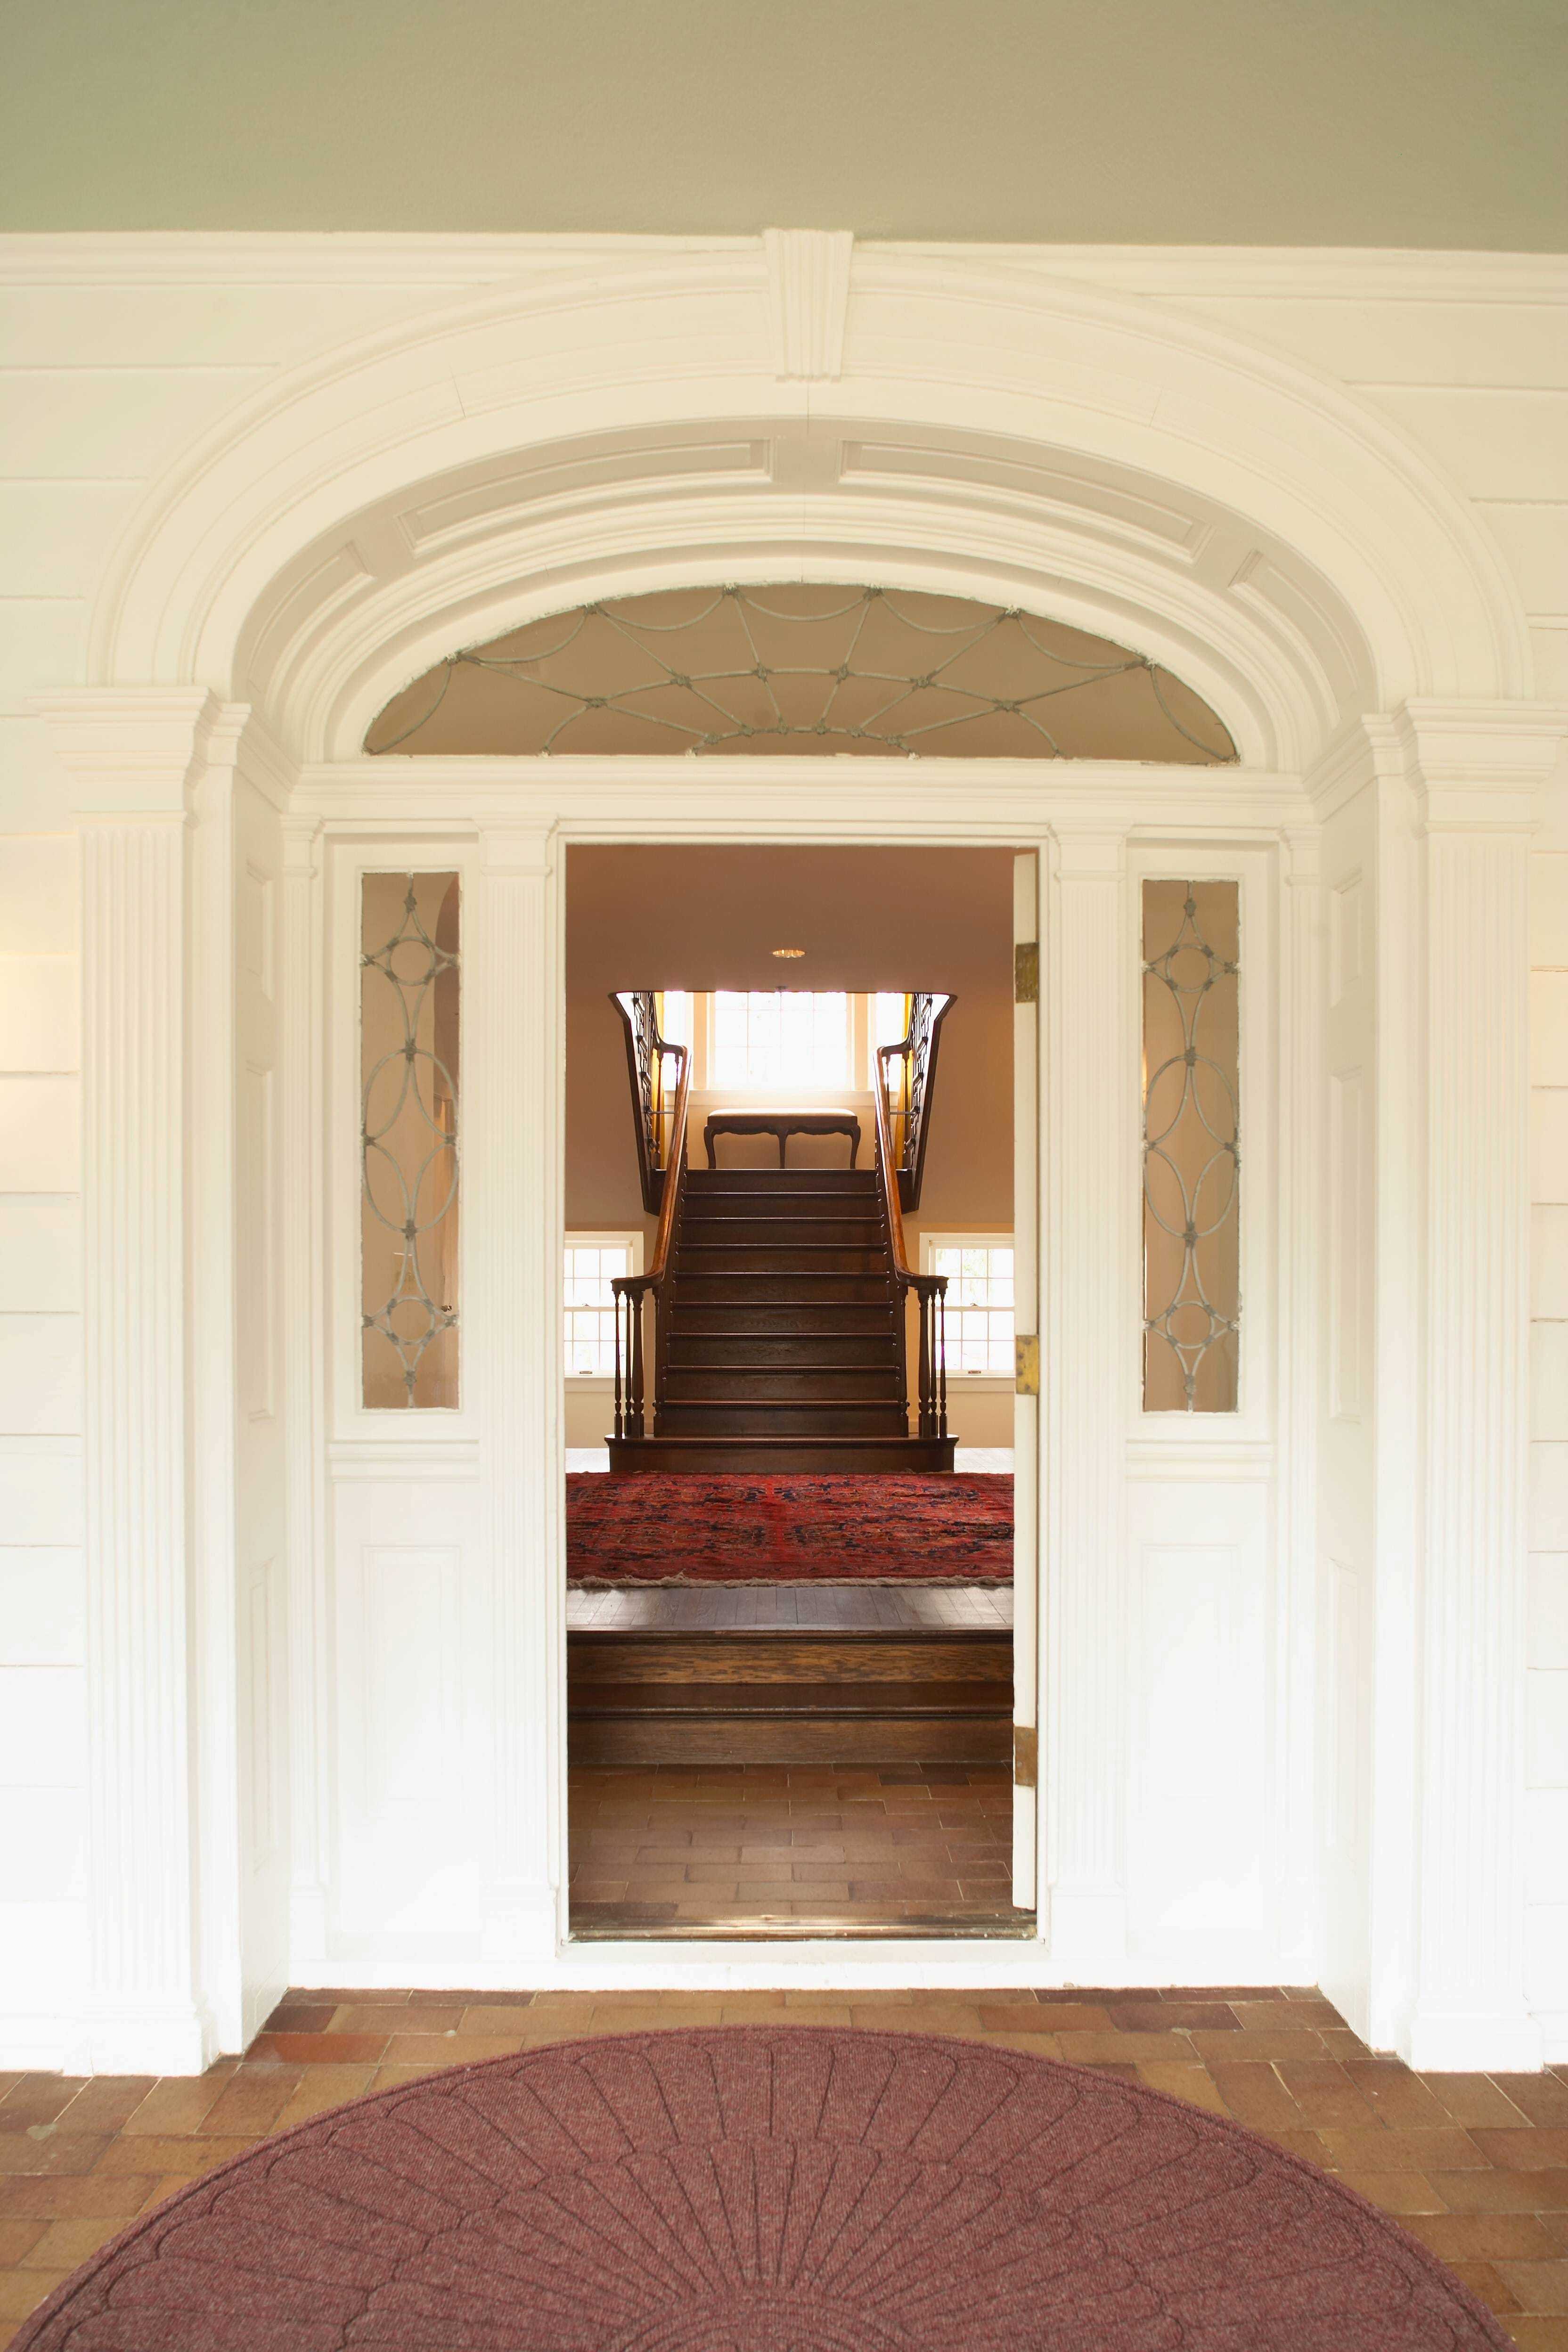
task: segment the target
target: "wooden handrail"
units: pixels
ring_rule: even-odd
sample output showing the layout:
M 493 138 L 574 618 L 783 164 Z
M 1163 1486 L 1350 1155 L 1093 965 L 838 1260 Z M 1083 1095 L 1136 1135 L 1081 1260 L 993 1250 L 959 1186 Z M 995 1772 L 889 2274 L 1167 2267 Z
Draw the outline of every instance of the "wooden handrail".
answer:
M 939 1003 L 933 992 L 917 992 L 912 1003 L 934 1005 L 925 1037 L 925 1068 L 918 1073 L 911 1067 L 908 1093 L 910 1099 L 904 1112 L 905 1130 L 898 1162 L 898 1187 L 902 1206 L 909 1211 L 920 1205 L 942 1024 L 957 1000 L 953 992 L 943 993 Z M 882 1074 L 885 1086 L 886 1065 L 896 1055 L 911 1064 L 918 1048 L 914 1021 L 903 1039 L 878 1049 L 878 1060 L 885 1066 Z M 918 1076 L 918 1122 L 911 1136 L 909 1122 L 917 1116 L 914 1106 Z
M 689 1049 L 656 1037 L 658 1051 L 678 1056 L 679 1067 L 674 1112 L 665 1167 L 652 1265 L 643 1275 L 612 1278 L 615 1315 L 615 1433 L 616 1437 L 645 1435 L 644 1302 L 650 1294 L 655 1299 L 655 1422 L 662 1382 L 665 1335 L 662 1297 L 679 1223 L 686 1168 L 691 1066 Z
M 915 1275 L 907 1259 L 898 1167 L 893 1155 L 890 1116 L 888 1108 L 887 1062 L 907 1050 L 908 1038 L 900 1044 L 878 1049 L 878 1061 L 881 1066 L 874 1090 L 879 1183 L 887 1226 L 890 1262 L 895 1275 L 907 1283 Z

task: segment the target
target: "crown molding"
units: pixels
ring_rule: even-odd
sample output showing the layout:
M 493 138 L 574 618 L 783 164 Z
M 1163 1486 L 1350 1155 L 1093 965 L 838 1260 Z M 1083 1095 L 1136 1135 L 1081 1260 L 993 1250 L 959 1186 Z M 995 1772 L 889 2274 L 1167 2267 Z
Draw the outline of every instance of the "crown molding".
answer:
M 590 263 L 758 252 L 756 236 L 536 233 L 98 231 L 0 234 L 0 284 L 405 284 L 455 290 Z M 1017 269 L 1147 296 L 1556 303 L 1568 301 L 1568 255 L 1415 248 L 1070 245 L 858 239 L 859 250 L 880 255 Z M 833 239 L 851 231 L 785 230 L 786 237 Z

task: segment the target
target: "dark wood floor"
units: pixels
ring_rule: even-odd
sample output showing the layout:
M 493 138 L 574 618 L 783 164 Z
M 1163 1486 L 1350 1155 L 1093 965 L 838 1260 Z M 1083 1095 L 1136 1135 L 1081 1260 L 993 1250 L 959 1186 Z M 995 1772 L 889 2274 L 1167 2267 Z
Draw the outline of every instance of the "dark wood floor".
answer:
M 290 1993 L 243 2060 L 224 2059 L 200 2077 L 164 2080 L 0 2074 L 0 2347 L 55 2284 L 135 2217 L 269 2134 L 374 2091 L 395 2087 L 438 2068 L 585 2036 L 671 2026 L 770 2022 L 948 2033 L 1077 2063 L 1231 2116 L 1352 2186 L 1397 2219 L 1466 2279 L 1524 2352 L 1568 2352 L 1568 2066 L 1532 2075 L 1417 2075 L 1394 2060 L 1373 2057 L 1323 1998 L 1307 1990 L 1228 1988 L 1172 1991 L 869 1991 L 654 1993 L 306 1990 Z

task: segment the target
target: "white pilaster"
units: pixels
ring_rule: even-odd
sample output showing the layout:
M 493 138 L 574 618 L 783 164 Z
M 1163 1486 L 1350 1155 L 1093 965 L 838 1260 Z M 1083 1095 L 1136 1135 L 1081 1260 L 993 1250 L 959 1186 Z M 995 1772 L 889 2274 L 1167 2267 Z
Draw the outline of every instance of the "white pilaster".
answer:
M 1278 1389 L 1280 1473 L 1278 1483 L 1279 1599 L 1275 1632 L 1279 1948 L 1297 1981 L 1312 1981 L 1318 1964 L 1314 1792 L 1317 1597 L 1316 1524 L 1319 1234 L 1324 1193 L 1321 1034 L 1322 917 L 1320 835 L 1316 827 L 1289 831 L 1282 845 L 1279 1059 Z
M 1051 880 L 1048 1033 L 1048 1339 L 1043 1369 L 1048 1431 L 1047 1602 L 1051 1664 L 1047 1718 L 1049 1940 L 1053 1960 L 1080 1979 L 1118 1972 L 1126 1960 L 1127 1596 L 1123 1507 L 1129 1365 L 1130 1267 L 1136 1256 L 1130 1205 L 1130 1090 L 1134 1076 L 1127 1013 L 1125 836 L 1118 832 L 1059 834 Z
M 561 1562 L 563 1471 L 559 1443 L 561 1193 L 559 1168 L 564 1097 L 551 837 L 543 825 L 483 827 L 479 905 L 468 920 L 466 1214 L 474 1242 L 468 1263 L 483 1269 L 484 1297 L 473 1298 L 465 1383 L 480 1382 L 482 1441 L 490 1502 L 494 1684 L 494 1841 L 486 1927 L 486 1958 L 524 1964 L 554 1953 L 563 1870 L 564 1580 Z
M 324 1059 L 324 919 L 321 818 L 310 816 L 283 822 L 280 1166 L 283 1408 L 288 1473 L 290 1845 L 290 1950 L 296 1964 L 319 1965 L 327 1958 L 331 1785 L 329 1759 L 331 1647 L 327 1571 Z
M 1400 714 L 1400 735 L 1417 794 L 1424 898 L 1426 1176 L 1422 1461 L 1421 1695 L 1417 1767 L 1420 1808 L 1417 1984 L 1407 2055 L 1420 2068 L 1525 2069 L 1541 2063 L 1540 2031 L 1526 2011 L 1522 1989 L 1522 1834 L 1528 1316 L 1528 857 L 1537 785 L 1548 770 L 1556 735 L 1536 712 L 1417 706 Z
M 87 1380 L 85 1424 L 91 1989 L 76 2063 L 101 2072 L 198 2072 L 214 2053 L 214 2032 L 199 1980 L 192 1723 L 193 1599 L 189 1550 L 187 1202 L 189 796 L 220 709 L 203 691 L 101 692 L 52 698 L 44 709 L 71 783 L 82 848 L 84 1298 Z

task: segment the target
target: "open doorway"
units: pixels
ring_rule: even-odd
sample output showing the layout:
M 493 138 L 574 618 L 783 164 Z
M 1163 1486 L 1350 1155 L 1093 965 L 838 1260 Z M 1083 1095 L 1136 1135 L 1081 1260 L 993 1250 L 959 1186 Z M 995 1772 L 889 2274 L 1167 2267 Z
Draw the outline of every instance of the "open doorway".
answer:
M 1032 1933 L 1032 1884 L 1015 1886 L 1015 1334 L 1035 1329 L 1032 1250 L 1015 1234 L 1016 858 L 1005 849 L 710 846 L 574 846 L 566 874 L 567 1124 L 564 1235 L 571 1929 L 574 1937 Z

